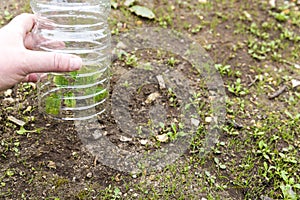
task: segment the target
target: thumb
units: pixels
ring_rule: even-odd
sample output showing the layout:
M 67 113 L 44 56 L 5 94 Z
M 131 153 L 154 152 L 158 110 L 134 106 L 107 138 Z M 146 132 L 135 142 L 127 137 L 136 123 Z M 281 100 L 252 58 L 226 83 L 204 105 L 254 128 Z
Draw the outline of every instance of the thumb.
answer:
M 23 58 L 25 59 L 24 64 L 22 67 L 24 67 L 25 72 L 28 74 L 33 73 L 54 72 L 68 72 L 78 70 L 81 68 L 82 64 L 82 60 L 80 57 L 73 55 L 69 54 L 65 54 L 52 52 L 32 51 L 29 50 Z

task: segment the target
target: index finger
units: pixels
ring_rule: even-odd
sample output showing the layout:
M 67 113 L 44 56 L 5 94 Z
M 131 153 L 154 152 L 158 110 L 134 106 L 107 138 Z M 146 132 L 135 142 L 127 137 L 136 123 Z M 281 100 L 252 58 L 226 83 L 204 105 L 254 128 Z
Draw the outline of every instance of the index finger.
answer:
M 32 29 L 34 27 L 36 18 L 35 15 L 26 13 L 23 13 L 23 14 L 16 16 L 7 26 L 7 28 L 12 28 L 16 29 L 16 30 L 20 30 L 23 37 L 24 38 L 28 32 L 30 32 Z M 21 29 L 18 28 L 21 27 Z M 15 28 L 17 27 L 17 29 Z

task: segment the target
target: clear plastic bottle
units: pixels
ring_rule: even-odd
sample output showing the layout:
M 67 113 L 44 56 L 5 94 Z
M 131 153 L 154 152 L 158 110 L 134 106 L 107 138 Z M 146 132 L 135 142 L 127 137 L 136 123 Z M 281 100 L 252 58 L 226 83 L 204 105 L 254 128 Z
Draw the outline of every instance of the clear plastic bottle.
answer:
M 49 73 L 42 76 L 38 84 L 39 98 L 39 109 L 43 112 L 55 118 L 66 120 L 79 120 L 91 118 L 105 111 L 107 98 L 109 93 L 109 68 L 111 60 L 110 55 L 110 32 L 107 21 L 110 10 L 110 0 L 31 0 L 31 6 L 32 10 L 38 17 L 36 25 L 33 31 L 33 34 L 36 40 L 40 41 L 36 49 L 55 52 L 76 54 L 83 59 L 83 66 L 81 70 L 69 73 Z

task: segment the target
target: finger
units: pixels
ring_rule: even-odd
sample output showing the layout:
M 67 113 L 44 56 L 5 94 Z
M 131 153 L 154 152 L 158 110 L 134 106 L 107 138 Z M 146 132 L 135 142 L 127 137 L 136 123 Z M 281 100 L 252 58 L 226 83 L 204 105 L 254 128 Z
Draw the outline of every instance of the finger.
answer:
M 16 16 L 7 26 L 7 28 L 12 28 L 16 31 L 22 31 L 20 32 L 24 39 L 26 35 L 26 34 L 31 31 L 35 24 L 35 16 L 32 14 L 23 13 L 23 14 Z M 21 30 L 20 28 L 21 26 Z
M 48 40 L 39 35 L 34 34 L 30 32 L 30 33 L 27 34 L 25 40 L 24 39 L 24 44 L 27 49 L 34 50 L 41 50 L 41 47 L 52 49 L 61 49 L 65 48 L 65 43 L 61 41 Z
M 81 68 L 82 64 L 82 59 L 79 57 L 74 55 L 57 53 L 52 52 L 32 51 L 28 51 L 28 53 L 23 57 L 24 59 L 22 67 L 23 67 L 26 74 L 34 73 L 49 72 L 66 72 L 78 70 Z
M 26 76 L 22 82 L 37 82 L 39 79 L 39 75 L 37 74 L 30 74 Z
M 46 79 L 47 75 L 47 73 L 33 73 L 28 75 L 21 81 L 24 82 L 39 82 L 37 81 L 42 80 Z

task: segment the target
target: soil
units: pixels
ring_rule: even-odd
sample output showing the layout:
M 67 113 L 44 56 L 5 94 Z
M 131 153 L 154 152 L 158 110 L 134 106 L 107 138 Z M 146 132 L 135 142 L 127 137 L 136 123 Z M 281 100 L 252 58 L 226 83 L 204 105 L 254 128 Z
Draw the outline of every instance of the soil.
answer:
M 0 183 L 5 181 L 5 186 L 0 186 L 0 199 L 53 199 L 57 196 L 61 199 L 102 199 L 100 190 L 106 191 L 113 185 L 130 194 L 130 190 L 125 186 L 138 184 L 141 180 L 127 171 L 118 170 L 117 161 L 115 167 L 104 165 L 101 160 L 106 159 L 93 152 L 89 151 L 84 139 L 86 131 L 83 133 L 73 121 L 59 121 L 48 117 L 39 112 L 37 105 L 38 96 L 35 84 L 29 84 L 20 84 L 11 89 L 11 93 L 0 92 L 0 164 L 0 174 L 6 174 L 11 170 L 13 174 L 0 177 Z M 157 136 L 167 134 L 175 122 L 176 129 L 180 129 L 178 120 L 182 103 L 186 97 L 182 98 L 178 95 L 174 95 L 167 88 L 163 88 L 156 75 L 148 82 L 142 73 L 138 75 L 144 84 L 129 86 L 122 90 L 132 90 L 131 98 L 124 97 L 120 85 L 123 75 L 131 71 L 138 69 L 150 63 L 152 68 L 156 69 L 175 70 L 189 80 L 193 89 L 202 95 L 198 105 L 205 105 L 199 117 L 199 122 L 205 124 L 205 120 L 208 120 L 211 95 L 204 91 L 207 89 L 198 71 L 186 60 L 179 55 L 175 55 L 169 52 L 162 52 L 152 49 L 131 52 L 120 59 L 115 55 L 115 60 L 112 65 L 112 73 L 108 111 L 93 122 L 94 129 L 100 129 L 110 142 L 124 151 L 149 152 L 164 148 L 168 143 L 158 141 Z M 255 71 L 244 66 L 262 66 L 259 61 L 251 58 L 246 48 L 241 47 L 232 57 L 232 48 L 237 46 L 239 42 L 245 40 L 242 35 L 233 35 L 233 28 L 238 20 L 220 22 L 213 34 L 208 27 L 203 27 L 200 34 L 190 34 L 190 29 L 196 26 L 202 16 L 192 14 L 189 7 L 182 4 L 178 5 L 172 1 L 179 13 L 176 13 L 172 28 L 188 34 L 193 39 L 209 49 L 209 53 L 215 63 L 226 63 L 231 65 L 233 70 L 240 71 L 243 84 L 250 85 L 254 81 L 248 77 L 255 77 Z M 148 27 L 159 24 L 159 20 L 155 22 L 135 16 L 130 15 L 130 20 L 126 18 L 127 13 L 121 9 L 113 9 L 111 18 L 116 19 L 117 23 L 111 26 L 122 33 L 137 27 Z M 29 4 L 25 1 L 1 0 L 0 11 L 8 11 L 13 16 L 26 11 Z M 219 194 L 224 199 L 244 199 L 248 188 L 239 189 L 233 187 Z M 133 124 L 141 124 L 145 126 L 140 135 L 131 122 L 122 126 L 125 114 L 121 105 L 117 110 L 112 105 L 125 104 L 129 107 L 128 111 Z M 156 13 L 165 12 L 168 8 L 168 1 L 149 1 L 148 7 L 154 6 Z M 233 122 L 227 119 L 237 129 L 244 128 L 250 120 L 236 118 Z M 153 122 L 151 127 L 151 109 L 156 104 L 163 105 L 161 109 L 156 110 L 152 117 L 168 116 Z M 26 132 L 20 132 L 20 126 L 8 119 L 12 116 L 23 121 Z M 213 23 L 218 13 L 208 11 L 205 15 L 206 21 Z M 252 5 L 256 7 L 263 21 L 269 15 L 256 4 Z M 229 2 L 228 8 L 220 7 L 219 11 L 231 15 L 232 6 Z M 186 151 L 183 157 L 179 159 L 178 164 L 194 153 L 191 149 Z M 136 55 L 137 61 L 129 63 L 127 59 L 131 55 Z M 202 168 L 209 168 L 213 163 L 211 158 Z M 234 7 L 244 6 L 244 1 L 236 1 Z M 226 82 L 234 81 L 236 77 L 227 77 Z M 226 94 L 230 97 L 236 96 L 226 89 Z M 267 95 L 263 95 L 262 99 L 268 104 Z M 3 25 L 11 19 L 6 19 L 2 16 Z M 178 87 L 185 89 L 185 84 L 178 83 Z M 223 176 L 234 177 L 232 173 L 228 172 Z M 197 4 L 201 1 L 191 1 L 189 5 Z M 220 140 L 229 137 L 222 134 Z M 186 27 L 182 21 L 192 25 Z M 141 143 L 147 139 L 147 146 Z M 199 192 L 199 200 L 203 197 L 201 192 Z M 222 16 L 218 16 L 217 20 L 222 21 Z M 120 93 L 112 93 L 117 88 Z M 162 121 L 165 127 L 159 126 Z M 148 100 L 152 94 L 153 99 Z M 173 58 L 176 63 L 171 63 Z M 113 165 L 113 161 L 107 165 Z M 203 135 L 198 139 L 203 139 Z M 133 79 L 137 77 L 128 77 Z

